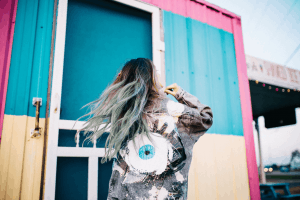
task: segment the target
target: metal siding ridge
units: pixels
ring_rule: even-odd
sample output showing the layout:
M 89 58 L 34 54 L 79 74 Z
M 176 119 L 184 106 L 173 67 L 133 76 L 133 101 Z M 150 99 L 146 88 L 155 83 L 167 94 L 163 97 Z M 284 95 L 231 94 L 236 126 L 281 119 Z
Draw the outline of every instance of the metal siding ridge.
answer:
M 187 17 L 206 23 L 217 28 L 222 29 L 226 31 L 231 33 L 233 32 L 232 27 L 232 20 L 236 18 L 240 20 L 240 16 L 219 7 L 215 5 L 202 0 L 140 0 L 156 6 L 162 9 Z
M 182 75 L 180 70 L 185 69 L 181 64 L 190 64 L 195 61 L 189 70 L 195 69 L 196 76 L 194 80 L 190 80 L 190 82 L 198 85 L 202 85 L 210 89 L 201 91 L 202 87 L 196 95 L 214 110 L 218 110 L 219 114 L 218 120 L 215 120 L 215 124 L 223 124 L 220 126 L 212 126 L 208 133 L 217 133 L 223 135 L 228 135 L 243 137 L 248 151 L 254 150 L 253 136 L 252 137 L 252 144 L 247 141 L 252 134 L 252 126 L 251 120 L 245 120 L 245 116 L 250 114 L 251 119 L 251 110 L 249 87 L 248 88 L 248 96 L 245 97 L 245 88 L 248 85 L 242 85 L 248 83 L 247 74 L 245 73 L 246 67 L 243 45 L 241 34 L 241 24 L 239 27 L 233 26 L 235 35 L 195 20 L 186 18 L 185 26 L 182 20 L 184 17 L 165 10 L 164 15 L 165 38 L 166 48 L 166 70 L 168 74 L 167 84 L 171 84 L 174 81 L 178 81 L 179 85 L 185 85 L 187 81 Z M 247 178 L 247 189 L 249 184 L 252 199 L 259 199 L 259 191 L 256 165 L 255 156 L 255 152 L 253 152 L 254 157 L 250 158 L 247 152 L 247 160 L 248 172 L 244 173 Z M 186 55 L 185 50 L 192 51 L 192 54 Z M 185 57 L 183 56 L 188 56 L 188 63 L 184 63 Z M 188 41 L 187 50 L 185 47 L 184 40 Z M 200 80 L 203 76 L 207 76 L 207 80 Z M 250 108 L 250 111 L 245 112 L 245 107 Z M 223 121 L 228 117 L 232 117 L 232 119 Z M 203 37 L 202 41 L 197 37 Z M 183 57 L 183 59 L 177 58 L 178 56 Z M 204 60 L 198 61 L 205 56 Z M 225 67 L 220 69 L 220 65 Z M 231 105 L 227 108 L 228 103 Z M 225 96 L 227 98 L 219 98 Z M 181 32 L 186 31 L 186 34 Z M 239 83 L 239 88 L 236 84 Z M 244 188 L 248 192 L 250 191 Z
M 176 72 L 180 72 L 181 73 L 176 73 L 175 77 L 176 77 L 174 81 L 180 80 L 179 82 L 182 87 L 187 91 L 190 92 L 189 77 L 189 73 L 188 48 L 187 33 L 186 28 L 187 24 L 186 22 L 186 18 L 178 15 L 173 15 L 174 19 L 175 19 L 176 23 L 174 23 L 174 27 L 176 30 L 174 33 L 173 43 L 174 43 L 177 50 L 175 53 L 174 57 L 173 57 L 175 61 L 173 66 L 176 66 L 175 69 Z
M 7 99 L 5 107 L 5 114 L 12 115 L 25 115 L 35 117 L 35 108 L 32 104 L 32 97 L 43 97 L 43 104 L 46 105 L 47 93 L 47 88 L 50 53 L 51 40 L 52 18 L 53 0 L 41 1 L 33 0 L 35 1 L 29 1 L 19 2 L 18 10 L 18 14 L 16 18 L 16 22 L 13 47 L 7 92 Z M 46 106 L 44 106 L 40 113 L 41 118 L 45 118 Z
M 224 44 L 224 50 L 228 56 L 227 58 L 234 58 L 232 59 L 228 59 L 226 60 L 227 64 L 227 66 L 235 66 L 233 67 L 229 67 L 227 68 L 228 72 L 228 82 L 230 83 L 228 87 L 229 87 L 229 93 L 232 101 L 231 102 L 231 108 L 235 108 L 236 109 L 231 109 L 232 115 L 232 127 L 233 135 L 236 135 L 243 136 L 243 126 L 241 110 L 240 93 L 238 85 L 238 78 L 237 71 L 236 56 L 235 52 L 234 39 L 231 34 L 224 32 L 225 41 Z
M 231 112 L 228 107 L 229 102 L 227 98 L 228 92 L 228 88 L 224 86 L 226 85 L 225 77 L 228 74 L 225 74 L 225 68 L 223 61 L 225 59 L 223 53 L 221 35 L 221 30 L 211 26 L 207 26 L 208 28 L 208 38 L 209 54 L 211 73 L 209 78 L 213 81 L 211 82 L 212 88 L 212 101 L 213 103 L 211 107 L 214 113 L 219 113 L 214 115 L 214 122 L 213 126 L 215 127 L 215 132 L 220 134 L 231 135 L 232 133 L 230 127 L 230 123 L 228 119 L 232 117 Z
M 246 148 L 246 153 L 248 173 L 249 184 L 250 194 L 251 199 L 256 200 L 260 199 L 260 194 L 258 174 L 254 142 L 252 122 L 253 120 L 251 104 L 250 91 L 247 73 L 247 67 L 246 65 L 244 49 L 242 32 L 241 21 L 240 19 L 234 19 L 233 24 L 233 29 L 235 46 L 237 67 L 237 71 L 238 75 L 240 92 L 241 106 L 243 122 L 244 135 Z
M 231 116 L 227 118 L 228 126 L 228 130 L 232 133 L 230 134 L 234 135 L 238 133 L 234 132 L 233 121 L 233 116 L 234 118 L 233 112 L 235 112 L 236 108 L 240 106 L 239 104 L 235 105 L 233 104 L 240 100 L 238 99 L 240 98 L 232 98 L 231 94 L 233 94 L 237 91 L 232 91 L 231 89 L 231 85 L 230 76 L 232 75 L 232 71 L 230 71 L 230 68 L 235 68 L 236 70 L 236 65 L 228 65 L 228 61 L 231 57 L 228 57 L 226 46 L 226 41 L 230 38 L 226 38 L 226 32 L 222 30 L 219 31 L 220 35 L 221 45 L 222 57 L 222 61 L 224 73 L 223 80 L 222 82 L 225 87 L 226 96 L 225 94 L 226 100 L 226 106 L 228 110 L 228 115 L 230 112 Z M 235 55 L 231 55 L 234 57 L 235 59 Z M 241 112 L 239 116 L 241 117 Z M 241 121 L 243 120 L 238 120 Z
M 38 0 L 28 1 L 24 1 L 19 1 L 16 19 L 15 32 L 14 36 L 13 49 L 11 59 L 11 64 L 9 74 L 9 79 L 8 83 L 6 105 L 5 110 L 5 114 L 10 115 L 27 115 L 28 113 L 29 101 L 30 81 L 32 70 L 32 62 L 34 47 L 35 29 L 37 12 L 38 8 Z
M 31 99 L 35 97 L 39 97 L 43 99 L 43 103 L 44 107 L 40 112 L 40 116 L 44 118 L 46 114 L 46 109 L 45 109 L 47 102 L 47 87 L 48 83 L 49 67 L 51 46 L 52 24 L 53 18 L 54 0 L 45 0 L 39 2 L 39 5 L 37 18 L 36 31 L 35 44 L 33 56 L 33 69 L 31 77 L 32 80 L 30 92 L 31 92 L 30 97 L 30 105 L 31 105 Z M 35 116 L 35 108 L 34 106 L 29 106 L 28 116 Z
M 218 124 L 218 126 L 214 125 L 209 129 L 208 133 L 215 132 L 220 134 L 229 135 L 243 136 L 242 117 L 240 107 L 239 89 L 237 86 L 238 80 L 236 68 L 234 44 L 233 34 L 227 32 L 190 18 L 186 18 L 168 11 L 164 11 L 164 17 L 166 52 L 166 64 L 167 84 L 171 84 L 176 81 L 182 88 L 198 97 L 201 102 L 210 106 L 214 111 L 218 111 L 219 115 L 215 115 L 214 124 Z
M 166 35 L 169 35 L 170 39 L 169 40 L 173 41 L 173 34 L 171 34 L 171 29 L 173 33 L 173 28 L 172 17 L 170 12 L 163 12 L 163 17 L 164 21 L 163 22 L 167 21 L 171 23 L 163 23 L 164 28 L 165 40 L 165 52 L 169 52 L 172 56 L 174 50 L 174 46 L 172 42 L 166 42 L 167 39 Z M 170 56 L 167 56 L 167 53 L 165 53 L 165 74 L 173 78 L 173 72 L 171 66 L 173 66 L 173 61 Z M 167 78 L 166 81 L 166 85 L 168 85 L 172 84 Z
M 1 142 L 1 137 L 3 125 L 4 115 L 4 113 L 6 98 L 7 91 L 9 70 L 11 59 L 12 48 L 14 32 L 16 15 L 18 0 L 7 0 L 6 2 L 1 2 L 1 6 L 5 11 L 2 13 L 1 18 L 2 19 L 0 23 L 1 31 L 3 32 L 7 31 L 7 32 L 6 36 L 5 34 L 1 35 L 0 42 L 0 43 L 4 44 L 5 42 L 5 45 L 1 45 L 0 54 L 0 75 L 1 79 L 0 84 L 0 91 L 2 91 L 0 94 L 0 103 L 1 101 L 0 108 L 0 144 Z M 7 5 L 3 6 L 2 7 L 2 3 L 4 4 L 5 3 Z
M 211 87 L 210 78 L 207 76 L 210 72 L 209 62 L 208 55 L 207 47 L 208 49 L 207 42 L 208 44 L 207 37 L 208 37 L 206 31 L 208 24 L 200 23 L 194 19 L 188 18 L 187 21 L 190 21 L 191 29 L 189 34 L 191 37 L 189 40 L 190 45 L 189 46 L 189 51 L 193 51 L 191 58 L 190 57 L 189 63 L 194 66 L 190 67 L 191 72 L 190 76 L 194 76 L 194 82 L 189 82 L 194 84 L 198 89 L 190 89 L 196 96 L 201 97 L 201 102 L 205 104 L 210 104 L 211 100 L 211 95 L 202 95 L 205 94 L 211 94 L 212 89 Z M 205 86 L 206 87 L 200 87 Z
M 190 86 L 195 85 L 195 68 L 194 59 L 195 55 L 193 39 L 193 23 L 191 19 L 187 19 L 186 22 L 187 38 L 188 54 L 188 64 L 189 70 L 188 68 L 189 78 L 189 84 Z M 195 87 L 190 87 L 190 92 L 193 94 L 197 93 L 196 92 Z

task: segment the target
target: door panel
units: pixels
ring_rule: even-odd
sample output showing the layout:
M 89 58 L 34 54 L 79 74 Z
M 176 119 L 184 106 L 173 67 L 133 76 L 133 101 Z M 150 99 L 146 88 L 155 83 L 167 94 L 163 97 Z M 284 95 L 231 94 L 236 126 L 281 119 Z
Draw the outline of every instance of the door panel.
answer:
M 69 130 L 61 129 L 59 130 L 58 143 L 58 147 L 76 147 L 77 143 L 75 136 L 76 134 L 76 130 Z M 79 137 L 78 146 L 81 147 L 94 147 L 93 143 L 88 140 L 84 140 L 86 139 L 86 136 L 83 135 L 83 131 L 79 133 Z M 105 147 L 105 143 L 109 133 L 104 133 L 101 138 L 99 138 L 96 142 L 96 147 L 99 148 L 103 148 Z
M 112 171 L 112 161 L 102 164 L 101 163 L 101 157 L 99 157 L 98 160 L 98 167 L 99 165 L 98 174 L 98 200 L 106 200 L 107 198 L 109 186 L 108 182 L 109 182 Z
M 68 5 L 64 65 L 63 72 L 61 105 L 60 122 L 71 122 L 86 113 L 86 109 L 79 110 L 84 105 L 98 98 L 102 91 L 110 84 L 125 62 L 133 58 L 143 57 L 152 59 L 152 39 L 151 14 L 111 1 L 86 2 L 71 0 Z M 73 148 L 79 147 L 88 148 L 103 148 L 107 137 L 107 133 L 97 141 L 96 145 L 88 141 L 83 142 L 85 138 L 81 132 L 78 139 L 75 137 L 76 131 L 63 127 L 58 134 L 58 146 L 63 154 L 70 154 L 72 151 L 72 157 L 58 157 L 57 164 L 56 194 L 54 199 L 88 199 L 88 187 L 92 194 L 96 194 L 92 190 L 98 190 L 97 195 L 99 200 L 107 198 L 108 190 L 108 184 L 112 170 L 112 162 L 101 164 L 101 155 L 98 155 L 98 163 L 95 163 L 95 153 L 85 151 L 89 157 L 82 157 L 73 150 L 64 147 Z M 94 185 L 94 180 L 88 180 L 97 177 L 98 184 Z M 79 152 L 82 153 L 83 149 Z M 92 173 L 96 170 L 95 174 Z
M 55 200 L 69 200 L 74 199 L 87 200 L 88 175 L 88 158 L 68 157 L 57 157 L 57 172 L 56 185 Z
M 76 0 L 59 0 L 58 4 L 53 73 L 51 96 L 49 131 L 47 153 L 45 196 L 46 200 L 61 199 L 86 199 L 91 200 L 107 198 L 108 184 L 112 169 L 112 162 L 101 164 L 100 160 L 105 155 L 104 144 L 108 133 L 94 144 L 84 142 L 85 136 L 79 132 L 79 137 L 75 137 L 76 131 L 82 129 L 85 118 L 75 124 L 75 120 L 87 113 L 86 109 L 79 110 L 84 105 L 98 98 L 103 90 L 111 83 L 125 62 L 133 58 L 143 57 L 152 59 L 160 73 L 161 51 L 164 51 L 164 43 L 160 41 L 160 20 L 158 8 L 135 0 L 115 0 L 111 1 L 101 0 L 80 1 Z
M 86 113 L 86 109 L 79 110 L 84 105 L 98 98 L 103 90 L 110 84 L 125 62 L 133 58 L 143 57 L 152 59 L 152 41 L 151 14 L 111 1 L 84 2 L 71 0 L 68 4 L 65 53 L 62 89 L 61 110 L 61 114 L 60 119 L 69 120 L 75 120 Z

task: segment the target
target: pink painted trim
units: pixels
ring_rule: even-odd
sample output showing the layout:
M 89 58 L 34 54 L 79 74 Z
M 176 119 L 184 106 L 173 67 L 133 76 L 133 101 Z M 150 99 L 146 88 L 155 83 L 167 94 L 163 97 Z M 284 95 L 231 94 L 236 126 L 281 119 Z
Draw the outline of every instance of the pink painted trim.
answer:
M 194 0 L 199 3 L 207 6 L 219 11 L 220 12 L 221 12 L 232 17 L 233 18 L 239 18 L 241 17 L 227 10 L 213 4 L 205 1 L 203 0 Z
M 206 23 L 217 28 L 222 29 L 228 32 L 233 33 L 232 26 L 232 20 L 236 18 L 240 19 L 240 17 L 235 14 L 203 0 L 141 0 L 143 1 L 161 8 L 162 9 L 168 11 L 187 17 Z
M 1 143 L 1 137 L 3 125 L 3 121 L 5 105 L 7 89 L 9 71 L 10 63 L 12 48 L 13 36 L 14 32 L 15 22 L 17 7 L 18 0 L 1 0 L 0 3 L 1 12 L 0 13 L 0 49 L 0 78 L 1 76 L 0 85 L 0 141 Z
M 243 40 L 241 23 L 241 19 L 233 19 L 233 28 L 235 47 L 236 55 L 237 69 L 239 84 L 240 95 L 243 124 L 244 135 L 246 150 L 248 173 L 250 196 L 252 200 L 257 200 L 261 199 L 260 194 L 259 182 L 258 171 L 256 160 L 255 148 L 254 144 L 253 129 L 252 123 L 253 119 L 251 103 L 249 83 L 248 81 L 246 61 L 245 58 Z

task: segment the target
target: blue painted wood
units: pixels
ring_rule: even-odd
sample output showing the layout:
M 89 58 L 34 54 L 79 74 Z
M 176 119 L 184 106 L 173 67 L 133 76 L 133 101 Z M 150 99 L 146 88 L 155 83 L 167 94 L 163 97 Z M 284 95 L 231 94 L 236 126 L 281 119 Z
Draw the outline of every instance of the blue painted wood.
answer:
M 71 0 L 68 5 L 67 27 L 66 34 L 65 56 L 63 78 L 61 108 L 61 119 L 74 120 L 86 113 L 86 109 L 79 110 L 84 105 L 98 98 L 103 90 L 111 83 L 127 60 L 134 58 L 143 57 L 152 59 L 152 39 L 151 16 L 150 14 L 121 4 L 110 1 L 95 1 L 93 4 Z
M 76 140 L 75 136 L 76 134 L 76 130 L 67 130 L 61 129 L 59 130 L 58 145 L 60 147 L 76 147 Z M 94 144 L 93 143 L 93 142 L 85 138 L 87 138 L 87 137 L 83 135 L 83 131 L 80 132 L 79 143 L 79 147 L 87 147 L 92 148 Z M 99 148 L 104 148 L 106 140 L 109 134 L 110 133 L 105 133 L 101 136 L 102 137 L 97 139 L 96 147 Z
M 201 102 L 208 105 L 212 108 L 214 115 L 214 121 L 213 126 L 209 129 L 208 133 L 215 133 L 219 134 L 243 136 L 243 130 L 241 110 L 236 63 L 233 34 L 206 24 L 196 20 L 178 15 L 171 12 L 164 11 L 164 20 L 165 42 L 166 48 L 165 53 L 166 75 L 166 81 L 167 85 L 171 84 L 175 82 L 187 91 L 199 98 Z
M 88 176 L 88 158 L 70 157 L 57 157 L 57 166 L 56 183 L 55 196 L 55 200 L 73 200 L 78 199 L 83 200 L 87 199 Z
M 112 169 L 113 161 L 110 161 L 103 164 L 101 164 L 101 161 L 102 157 L 99 157 L 98 160 L 98 199 L 96 200 L 107 200 L 108 193 L 109 189 L 109 181 L 112 174 Z
M 45 118 L 47 98 L 47 90 L 49 67 L 51 45 L 52 25 L 53 16 L 54 0 L 46 0 L 42 1 L 34 0 L 19 0 L 18 4 L 13 45 L 11 62 L 9 76 L 5 110 L 5 114 L 12 115 L 26 115 L 34 117 L 36 108 L 32 105 L 32 97 L 40 97 L 43 99 L 42 106 L 40 109 L 40 117 Z

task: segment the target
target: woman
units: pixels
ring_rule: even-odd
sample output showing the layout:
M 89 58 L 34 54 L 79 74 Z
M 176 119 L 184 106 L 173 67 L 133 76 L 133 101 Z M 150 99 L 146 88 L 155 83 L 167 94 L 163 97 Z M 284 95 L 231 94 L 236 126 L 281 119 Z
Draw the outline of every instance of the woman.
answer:
M 92 141 L 96 138 L 100 138 L 105 131 L 110 128 L 109 134 L 105 146 L 105 155 L 102 159 L 102 163 L 113 159 L 113 171 L 110 179 L 108 199 L 187 199 L 187 194 L 188 174 L 192 156 L 192 151 L 194 143 L 211 127 L 213 115 L 210 108 L 200 103 L 198 99 L 185 91 L 175 84 L 168 86 L 164 91 L 157 78 L 155 67 L 150 59 L 139 58 L 128 61 L 115 80 L 103 93 L 96 101 L 89 103 L 91 110 L 88 114 L 92 117 L 85 123 L 84 128 L 85 132 Z M 177 99 L 179 103 L 169 100 L 165 93 L 173 95 Z M 87 133 L 92 131 L 92 135 Z

